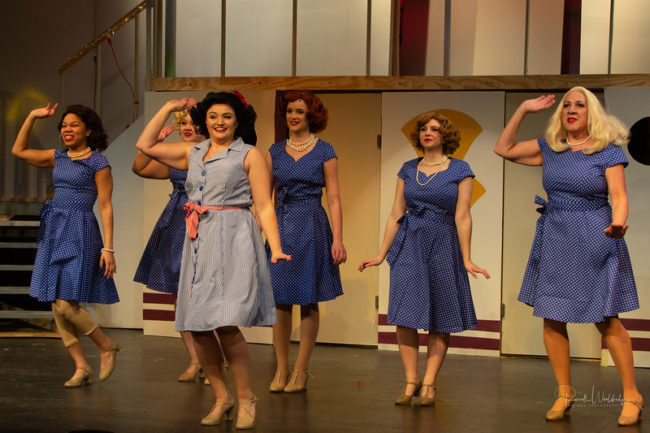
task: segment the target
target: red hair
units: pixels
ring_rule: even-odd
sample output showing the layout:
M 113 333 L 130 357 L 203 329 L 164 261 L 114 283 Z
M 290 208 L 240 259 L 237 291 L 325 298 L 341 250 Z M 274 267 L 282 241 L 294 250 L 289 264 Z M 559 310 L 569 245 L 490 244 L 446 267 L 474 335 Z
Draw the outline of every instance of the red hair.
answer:
M 307 119 L 309 123 L 310 132 L 315 133 L 319 132 L 325 129 L 328 119 L 328 111 L 324 106 L 320 98 L 311 92 L 305 91 L 289 91 L 283 95 L 279 113 L 284 118 L 285 118 L 287 107 L 289 103 L 299 100 L 303 100 L 308 108 Z

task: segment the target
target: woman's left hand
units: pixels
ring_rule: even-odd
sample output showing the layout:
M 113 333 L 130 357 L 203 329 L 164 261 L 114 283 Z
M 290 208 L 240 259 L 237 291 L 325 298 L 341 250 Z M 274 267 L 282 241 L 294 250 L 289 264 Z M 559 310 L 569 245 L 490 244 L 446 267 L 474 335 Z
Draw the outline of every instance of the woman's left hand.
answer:
M 610 224 L 604 231 L 605 235 L 610 238 L 623 238 L 629 226 L 628 224 L 623 225 L 617 224 Z
M 291 260 L 291 256 L 283 253 L 284 252 L 280 252 L 278 253 L 272 253 L 271 258 L 271 263 L 275 264 L 282 260 L 290 261 Z
M 335 265 L 338 265 L 347 261 L 347 253 L 345 248 L 342 242 L 334 242 L 331 248 L 331 252 Z
M 469 260 L 468 262 L 465 262 L 465 267 L 468 273 L 469 272 L 475 279 L 479 278 L 477 274 L 483 274 L 483 275 L 486 279 L 490 279 L 490 277 L 489 273 L 485 270 L 479 267 Z
M 114 253 L 107 251 L 102 251 L 100 261 L 100 268 L 104 268 L 104 275 L 106 279 L 110 279 L 116 272 L 116 261 L 115 263 Z

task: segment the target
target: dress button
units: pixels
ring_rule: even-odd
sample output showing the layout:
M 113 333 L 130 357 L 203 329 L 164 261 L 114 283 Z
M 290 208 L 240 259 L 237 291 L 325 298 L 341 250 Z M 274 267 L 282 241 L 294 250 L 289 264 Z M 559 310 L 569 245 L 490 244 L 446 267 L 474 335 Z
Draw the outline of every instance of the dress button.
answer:
M 203 190 L 203 186 L 201 185 L 199 188 L 200 192 L 201 191 Z
M 206 175 L 206 171 L 204 169 L 201 173 L 202 176 L 205 176 Z
M 198 251 L 198 250 L 196 247 L 194 250 L 195 255 L 197 253 Z
M 198 201 L 198 205 L 201 206 L 202 204 L 202 202 L 200 201 Z

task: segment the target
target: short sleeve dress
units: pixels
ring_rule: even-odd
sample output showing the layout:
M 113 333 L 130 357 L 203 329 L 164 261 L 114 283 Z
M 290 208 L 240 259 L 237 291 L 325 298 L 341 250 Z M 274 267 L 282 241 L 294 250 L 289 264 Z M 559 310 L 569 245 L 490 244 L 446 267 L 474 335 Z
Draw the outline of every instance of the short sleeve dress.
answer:
M 54 166 L 53 170 L 54 198 L 44 203 L 40 213 L 41 220 L 38 239 L 38 247 L 30 287 L 30 295 L 42 302 L 53 302 L 58 299 L 86 303 L 112 304 L 118 302 L 119 298 L 113 279 L 106 279 L 99 265 L 103 243 L 98 224 L 93 209 L 97 196 L 95 173 L 109 165 L 107 158 L 94 151 L 85 159 L 70 160 L 66 150 L 57 149 L 54 153 Z
M 419 158 L 405 162 L 397 175 L 404 181 L 404 196 L 407 207 L 406 213 L 398 220 L 400 226 L 389 251 L 387 258 L 390 268 L 390 285 L 387 323 L 415 329 L 421 329 L 443 333 L 453 333 L 478 327 L 467 274 L 460 248 L 455 221 L 455 213 L 458 194 L 458 185 L 463 179 L 475 176 L 465 161 L 451 158 L 447 169 L 440 172 L 425 185 L 420 185 L 415 178 L 419 175 L 419 183 L 425 183 L 430 178 L 416 170 Z
M 185 211 L 182 206 L 189 200 L 185 191 L 185 182 L 187 175 L 187 171 L 169 168 L 169 179 L 174 187 L 168 202 L 154 228 L 142 256 L 134 277 L 134 281 L 145 284 L 149 288 L 161 292 L 173 294 L 177 294 L 185 231 Z
M 274 264 L 270 263 L 270 249 L 268 255 L 274 296 L 276 304 L 295 305 L 306 305 L 331 300 L 343 294 L 338 265 L 335 265 L 331 253 L 333 237 L 330 225 L 325 211 L 321 204 L 322 189 L 325 185 L 323 164 L 337 156 L 331 144 L 319 139 L 309 152 L 296 161 L 285 150 L 286 140 L 272 145 L 269 150 L 273 164 L 273 174 L 277 188 L 277 202 L 276 211 L 280 236 L 283 252 L 292 256 L 291 261 L 284 261 Z
M 250 186 L 244 166 L 244 159 L 253 146 L 246 144 L 239 138 L 226 149 L 203 162 L 210 145 L 209 139 L 197 144 L 190 150 L 186 190 L 190 202 L 197 206 L 220 206 L 237 207 L 237 209 L 207 210 L 198 216 L 197 237 L 191 240 L 186 230 L 182 259 L 176 314 L 175 329 L 179 331 L 207 331 L 226 326 L 265 326 L 274 324 L 276 317 L 270 278 L 263 241 L 255 218 L 248 208 L 253 204 Z
M 537 140 L 543 157 L 543 185 L 548 197 L 548 203 L 539 197 L 534 200 L 541 207 L 534 240 L 519 296 L 520 301 L 534 307 L 534 316 L 565 322 L 580 323 L 596 323 L 623 312 L 639 308 L 637 293 L 628 251 L 624 240 L 608 238 L 603 231 L 611 223 L 612 211 L 608 201 L 608 191 L 605 173 L 607 168 L 620 164 L 627 166 L 625 154 L 620 146 L 610 145 L 601 151 L 588 155 L 581 151 L 566 150 L 558 153 L 551 149 L 545 139 L 541 138 Z

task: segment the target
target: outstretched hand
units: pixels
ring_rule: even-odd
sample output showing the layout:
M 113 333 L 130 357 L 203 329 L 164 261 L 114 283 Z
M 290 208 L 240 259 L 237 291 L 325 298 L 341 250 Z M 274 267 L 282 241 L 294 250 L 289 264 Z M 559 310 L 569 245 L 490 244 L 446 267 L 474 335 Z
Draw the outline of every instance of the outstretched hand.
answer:
M 191 107 L 195 105 L 198 101 L 194 98 L 184 98 L 177 100 L 169 100 L 165 105 L 173 112 L 177 112 L 182 111 Z
M 48 102 L 47 106 L 35 109 L 31 111 L 30 115 L 34 117 L 35 118 L 45 118 L 53 116 L 55 114 L 58 107 L 58 103 L 56 103 L 52 106 Z
M 478 278 L 478 274 L 482 274 L 486 279 L 490 279 L 490 276 L 488 272 L 474 264 L 474 263 L 470 261 L 465 263 L 465 267 L 467 271 L 468 272 L 476 279 Z
M 174 130 L 175 129 L 173 125 L 168 125 L 160 131 L 157 141 L 161 142 L 171 134 Z
M 373 257 L 373 258 L 362 261 L 358 268 L 359 271 L 361 272 L 366 268 L 373 266 L 378 266 L 384 261 L 378 256 Z
M 623 225 L 617 224 L 610 224 L 606 229 L 605 227 L 604 232 L 607 237 L 612 238 L 623 238 L 629 226 L 628 224 Z
M 550 94 L 548 95 L 543 95 L 537 98 L 525 100 L 520 106 L 526 110 L 526 112 L 533 113 L 545 110 L 551 107 L 555 102 L 555 95 Z

